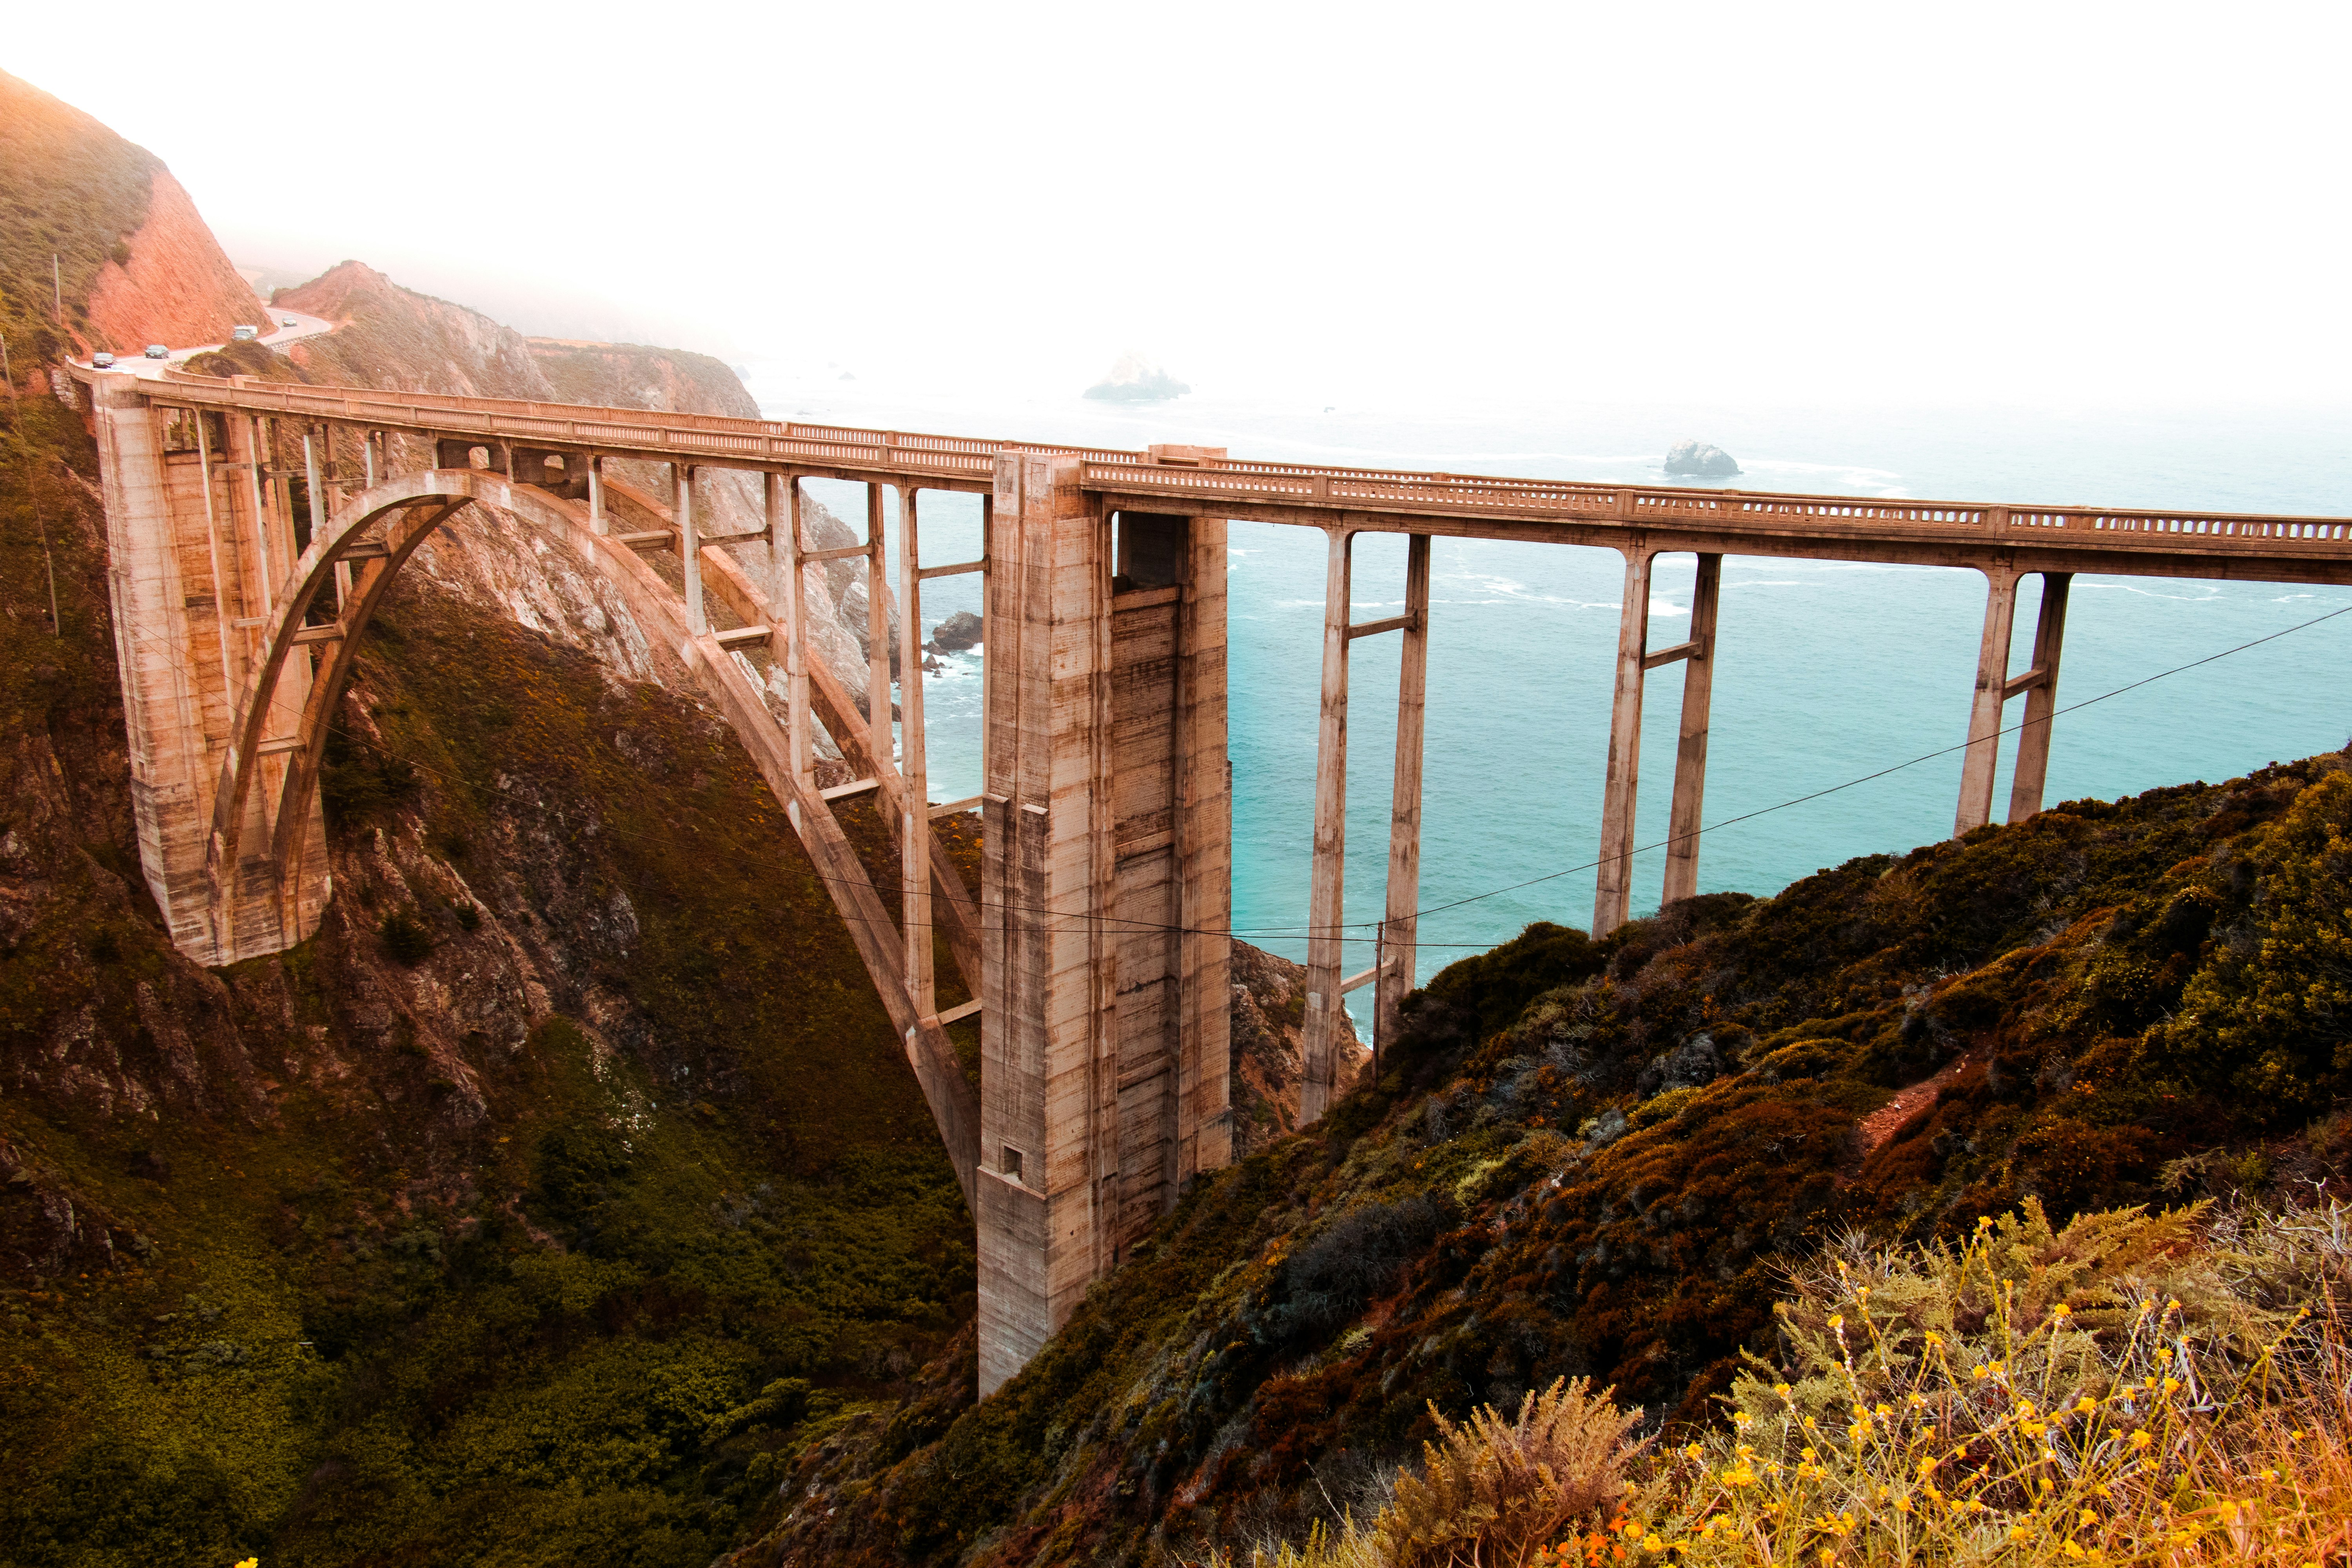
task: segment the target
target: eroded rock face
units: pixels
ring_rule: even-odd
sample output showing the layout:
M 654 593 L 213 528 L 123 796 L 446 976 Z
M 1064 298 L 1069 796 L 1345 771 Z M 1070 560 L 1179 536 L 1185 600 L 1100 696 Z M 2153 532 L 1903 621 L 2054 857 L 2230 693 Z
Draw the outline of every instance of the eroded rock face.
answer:
M 677 349 L 547 338 L 527 339 L 530 353 L 561 401 L 610 406 L 632 406 L 677 412 L 706 412 L 754 420 L 761 411 L 734 371 L 716 358 Z
M 89 327 L 95 342 L 119 353 L 134 353 L 151 342 L 179 347 L 229 340 L 236 325 L 259 323 L 267 313 L 261 301 L 224 255 L 185 191 L 168 172 L 158 167 L 152 175 L 152 194 L 146 223 L 125 242 L 127 260 L 109 260 L 100 271 L 88 300 Z
M 315 382 L 754 418 L 759 407 L 731 370 L 714 358 L 673 349 L 527 338 L 478 311 L 410 290 L 361 262 L 347 261 L 307 283 L 276 293 L 274 304 L 335 321 L 334 332 L 290 344 L 286 357 Z M 654 680 L 692 692 L 673 650 L 656 647 L 614 594 L 502 512 L 475 506 L 440 531 L 420 563 L 446 587 L 520 623 L 594 654 L 622 679 Z M 869 620 L 861 563 L 838 560 L 804 568 L 803 584 L 817 654 L 854 689 L 862 691 Z M 756 531 L 765 519 L 762 486 L 757 475 L 712 470 L 697 480 L 696 516 L 706 532 Z M 666 465 L 613 459 L 604 466 L 617 505 L 642 503 L 664 518 L 674 502 Z M 854 545 L 859 536 L 813 497 L 803 496 L 802 526 L 813 549 L 832 550 Z M 763 596 L 770 585 L 764 548 L 730 546 L 729 552 Z M 739 651 L 736 656 L 777 703 L 782 700 L 780 675 Z M 403 437 L 394 437 L 395 469 L 430 460 Z M 648 563 L 677 584 L 677 563 L 657 553 Z M 898 613 L 894 600 L 886 606 L 895 649 Z
M 1297 1127 L 1302 1074 L 1306 967 L 1235 939 L 1232 945 L 1231 1092 L 1235 1161 L 1245 1158 Z M 1349 1026 L 1334 1066 L 1334 1100 L 1350 1091 L 1370 1069 L 1371 1056 Z
M 1675 444 L 1667 453 L 1664 467 L 1667 475 L 1716 478 L 1738 476 L 1742 471 L 1732 457 L 1716 446 L 1687 438 Z

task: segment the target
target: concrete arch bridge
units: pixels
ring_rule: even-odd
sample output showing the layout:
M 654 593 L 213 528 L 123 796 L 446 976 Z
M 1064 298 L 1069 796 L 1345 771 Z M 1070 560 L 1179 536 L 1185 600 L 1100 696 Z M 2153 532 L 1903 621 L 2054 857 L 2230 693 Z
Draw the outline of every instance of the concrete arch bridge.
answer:
M 101 448 L 115 613 L 143 870 L 181 950 L 208 965 L 280 950 L 310 934 L 331 894 L 316 776 L 357 642 L 394 575 L 433 530 L 469 503 L 499 508 L 618 590 L 646 632 L 676 650 L 744 742 L 831 889 L 922 1087 L 978 1225 L 982 1390 L 1014 1373 L 1195 1173 L 1227 1162 L 1231 816 L 1225 729 L 1225 524 L 1236 518 L 1323 530 L 1328 540 L 1301 1120 L 1327 1106 L 1343 994 L 1372 986 L 1375 1040 L 1394 1028 L 1415 940 L 1430 541 L 1439 535 L 1606 546 L 1625 560 L 1594 923 L 1605 931 L 1627 918 L 1645 675 L 1675 663 L 1684 670 L 1665 897 L 1695 893 L 1720 571 L 1725 553 L 1937 565 L 1981 572 L 1989 587 L 1955 831 L 1990 820 L 2005 703 L 2026 699 L 2008 816 L 2039 810 L 2074 574 L 2352 583 L 2352 524 L 2344 520 L 1655 489 L 1243 461 L 1198 447 L 1118 451 L 683 415 L 75 368 L 58 389 L 88 412 Z M 921 669 L 921 584 L 950 573 L 983 575 L 983 794 L 965 802 L 929 801 L 921 680 L 900 680 L 894 749 L 884 489 L 900 494 L 898 664 Z M 1403 639 L 1384 924 L 1370 968 L 1342 973 L 1349 648 L 1391 632 Z M 809 616 L 808 571 L 844 559 L 863 564 L 870 620 L 865 669 L 830 668 Z M 1367 531 L 1408 535 L 1405 613 L 1367 624 L 1350 621 L 1352 541 Z M 918 498 L 942 489 L 981 498 L 983 547 L 977 560 L 925 562 Z M 899 921 L 832 815 L 835 800 L 867 792 L 895 830 Z M 806 542 L 800 481 L 812 477 L 867 486 L 865 541 L 823 549 Z M 1649 647 L 1650 575 L 1659 555 L 1698 557 L 1689 638 Z M 949 863 L 930 823 L 968 809 L 983 817 L 983 882 L 975 899 Z M 697 499 L 721 471 L 758 476 L 757 525 L 713 532 Z M 2042 579 L 2031 664 L 2007 668 L 2021 579 Z M 976 1010 L 983 1037 L 979 1085 L 960 1068 L 944 1026 Z M 974 1002 L 938 1007 L 935 931 Z M 664 465 L 667 500 L 605 473 L 610 460 Z M 814 768 L 819 725 L 856 777 L 823 789 Z M 781 716 L 737 653 L 756 650 L 782 672 Z

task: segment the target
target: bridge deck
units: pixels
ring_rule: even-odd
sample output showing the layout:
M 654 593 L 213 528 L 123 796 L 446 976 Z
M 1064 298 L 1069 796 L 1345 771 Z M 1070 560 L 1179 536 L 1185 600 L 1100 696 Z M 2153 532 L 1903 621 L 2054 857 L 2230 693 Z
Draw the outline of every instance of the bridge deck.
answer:
M 2037 569 L 2330 584 L 2352 583 L 2352 518 L 1871 498 L 1667 486 L 1630 486 L 1202 458 L 829 426 L 205 377 L 173 373 L 152 388 L 154 401 L 238 409 L 413 433 L 762 471 L 986 493 L 999 452 L 1029 452 L 1082 458 L 1082 486 L 1114 508 L 1181 511 L 1286 524 L 1622 547 L 1636 532 L 1654 550 L 1972 566 L 1994 552 L 2025 552 Z

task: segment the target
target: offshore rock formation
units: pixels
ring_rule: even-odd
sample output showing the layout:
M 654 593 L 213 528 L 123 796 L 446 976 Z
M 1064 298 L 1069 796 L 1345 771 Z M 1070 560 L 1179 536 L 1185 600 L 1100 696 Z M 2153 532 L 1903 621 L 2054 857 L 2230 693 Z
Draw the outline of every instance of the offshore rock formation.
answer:
M 1742 473 L 1736 460 L 1717 447 L 1687 438 L 1671 447 L 1663 465 L 1667 475 L 1715 478 L 1735 477 Z
M 946 653 L 962 651 L 980 645 L 984 626 L 980 616 L 969 611 L 958 611 L 940 621 L 935 627 L 928 646 L 932 652 Z
M 1132 350 L 1120 355 L 1105 380 L 1087 389 L 1084 395 L 1087 399 L 1121 403 L 1150 403 L 1166 401 L 1189 393 L 1192 389 Z

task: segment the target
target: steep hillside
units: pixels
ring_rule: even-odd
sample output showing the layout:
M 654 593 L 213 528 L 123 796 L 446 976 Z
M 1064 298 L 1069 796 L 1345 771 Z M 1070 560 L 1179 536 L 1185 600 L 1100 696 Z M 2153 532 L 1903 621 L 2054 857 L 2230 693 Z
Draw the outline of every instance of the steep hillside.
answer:
M 534 337 L 527 340 L 531 355 L 559 400 L 572 403 L 715 414 L 741 418 L 761 418 L 760 407 L 730 368 L 715 358 L 681 350 Z
M 1434 1435 L 1428 1405 L 1454 1417 L 1588 1373 L 1658 1422 L 1695 1421 L 1728 1385 L 1743 1346 L 1772 1350 L 1771 1308 L 1790 1261 L 1850 1231 L 1887 1240 L 1957 1235 L 2032 1196 L 2053 1214 L 2232 1191 L 2277 1199 L 2350 1173 L 2352 760 L 2331 754 L 2231 781 L 2061 805 L 2021 825 L 1825 870 L 1770 900 L 1706 895 L 1597 942 L 1552 925 L 1445 971 L 1416 997 L 1380 1081 L 1340 1102 L 1324 1122 L 1200 1186 L 1026 1371 L 984 1405 L 961 1405 L 928 1381 L 895 1416 L 862 1419 L 804 1457 L 741 1563 L 1144 1562 L 1276 1528 L 1297 1537 Z
M 262 304 L 230 265 L 180 185 L 154 155 L 121 139 L 95 120 L 17 79 L 0 71 L 0 202 L 8 218 L 0 227 L 0 323 L 20 368 L 61 346 L 134 352 L 152 341 L 179 345 L 226 340 L 236 324 L 262 321 Z
M 362 262 L 346 260 L 307 284 L 275 291 L 271 306 L 315 315 L 336 324 L 334 332 L 289 343 L 285 355 L 320 384 L 419 390 L 457 395 L 557 401 L 521 336 L 478 312 L 402 288 Z
M 91 345 L 130 353 L 153 342 L 180 346 L 228 341 L 238 324 L 262 325 L 268 314 L 262 303 L 228 262 L 186 193 L 166 170 L 154 170 L 145 221 L 100 270 L 89 296 L 89 325 Z
M 478 311 L 408 289 L 359 261 L 346 261 L 306 284 L 277 291 L 275 302 L 338 323 L 332 333 L 291 343 L 278 363 L 315 383 L 757 417 L 757 405 L 730 370 L 715 360 L 683 351 L 529 340 Z M 584 647 L 636 679 L 677 679 L 682 672 L 663 650 L 650 649 L 616 599 L 586 584 L 551 583 L 549 563 L 503 515 L 478 507 L 461 516 L 436 543 L 436 572 L 452 589 Z M 824 654 L 839 669 L 862 663 L 868 634 L 866 584 L 856 562 L 839 561 L 805 569 L 806 592 Z M 754 476 L 719 472 L 706 477 L 697 493 L 705 529 L 724 533 L 756 529 L 764 519 L 763 500 Z M 618 508 L 635 510 L 641 496 L 656 512 L 667 510 L 669 476 L 660 464 L 614 460 L 606 464 Z M 804 530 L 818 549 L 845 548 L 861 537 L 811 497 L 803 506 Z M 739 655 L 782 700 L 764 655 Z M 757 554 L 737 546 L 734 552 L 759 581 L 767 569 Z M 649 558 L 675 584 L 681 580 L 672 557 Z M 226 360 L 191 368 L 234 374 Z

